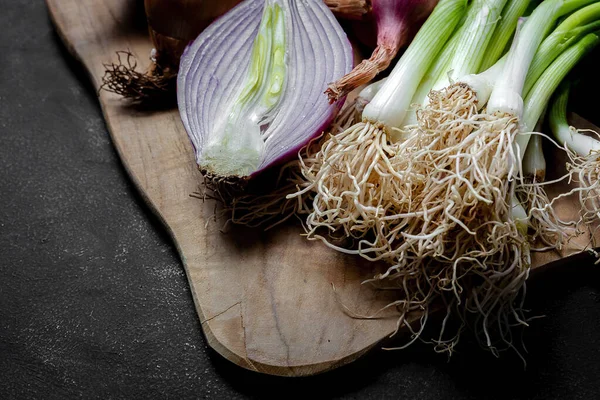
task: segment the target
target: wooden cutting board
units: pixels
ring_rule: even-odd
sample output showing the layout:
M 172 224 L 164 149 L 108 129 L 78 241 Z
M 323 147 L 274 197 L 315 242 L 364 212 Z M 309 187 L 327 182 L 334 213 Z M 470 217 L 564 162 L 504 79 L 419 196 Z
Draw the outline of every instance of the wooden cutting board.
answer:
M 342 256 L 326 248 L 321 243 L 307 241 L 301 237 L 299 227 L 287 226 L 266 233 L 256 230 L 234 229 L 226 233 L 221 232 L 222 223 L 214 220 L 214 204 L 209 201 L 203 202 L 189 195 L 199 190 L 202 179 L 194 161 L 193 151 L 176 109 L 165 111 L 141 111 L 113 95 L 102 91 L 99 99 L 113 142 L 130 177 L 151 208 L 161 219 L 176 245 L 184 265 L 202 327 L 209 345 L 224 357 L 245 368 L 274 375 L 299 376 L 315 374 L 349 363 L 379 344 L 393 332 L 397 322 L 393 313 L 375 320 L 350 318 L 340 305 L 340 301 L 358 314 L 370 315 L 393 300 L 392 294 L 374 290 L 360 282 L 373 276 L 373 267 L 356 258 Z M 136 26 L 133 22 L 143 10 L 138 0 L 46 0 L 57 31 L 72 54 L 85 65 L 95 88 L 99 87 L 104 70 L 103 63 L 115 61 L 117 50 L 130 50 L 140 62 L 140 71 L 147 67 L 151 47 L 145 26 Z M 550 253 L 536 256 L 536 266 L 557 260 L 560 255 Z M 560 207 L 564 217 L 577 211 L 568 201 Z

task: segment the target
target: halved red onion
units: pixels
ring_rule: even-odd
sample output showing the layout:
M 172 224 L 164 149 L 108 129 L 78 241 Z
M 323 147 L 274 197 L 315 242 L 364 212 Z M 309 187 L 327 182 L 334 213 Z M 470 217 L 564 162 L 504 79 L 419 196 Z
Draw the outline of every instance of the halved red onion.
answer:
M 343 30 L 331 12 L 321 0 L 246 0 L 209 26 L 186 50 L 181 59 L 177 92 L 179 108 L 183 123 L 195 149 L 197 161 L 201 169 L 220 177 L 234 176 L 243 177 L 252 176 L 295 154 L 302 146 L 325 129 L 341 106 L 341 101 L 331 106 L 323 94 L 329 82 L 337 80 L 352 69 L 352 48 Z M 253 140 L 248 125 L 235 127 L 235 144 L 221 150 L 228 161 L 210 165 L 212 159 L 205 154 L 210 150 L 212 158 L 224 127 L 231 123 L 232 110 L 247 80 L 254 43 L 260 28 L 265 4 L 278 6 L 283 11 L 285 35 L 285 62 L 286 68 L 284 88 L 275 108 L 269 117 L 269 123 L 259 127 L 263 144 L 262 153 L 256 165 L 250 168 L 228 168 L 226 164 L 235 164 L 237 160 L 245 157 L 244 146 Z M 233 142 L 230 134 L 227 141 Z

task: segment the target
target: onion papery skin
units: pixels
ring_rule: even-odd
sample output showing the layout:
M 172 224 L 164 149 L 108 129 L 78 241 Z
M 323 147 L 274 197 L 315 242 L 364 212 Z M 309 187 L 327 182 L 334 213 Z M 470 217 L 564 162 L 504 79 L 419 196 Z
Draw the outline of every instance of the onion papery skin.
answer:
M 341 77 L 353 68 L 352 47 L 341 27 L 331 12 L 321 0 L 285 0 L 285 5 L 286 53 L 287 72 L 285 78 L 285 90 L 277 107 L 277 111 L 266 132 L 270 138 L 265 143 L 264 152 L 257 167 L 241 178 L 253 177 L 268 168 L 296 155 L 297 151 L 327 127 L 341 106 L 343 99 L 331 105 L 322 94 L 328 83 Z M 177 99 L 182 121 L 195 150 L 196 160 L 201 169 L 214 175 L 224 177 L 229 176 L 202 164 L 203 151 L 208 141 L 229 114 L 248 72 L 254 40 L 257 34 L 263 13 L 265 0 L 246 0 L 210 25 L 184 52 L 181 59 L 177 87 Z

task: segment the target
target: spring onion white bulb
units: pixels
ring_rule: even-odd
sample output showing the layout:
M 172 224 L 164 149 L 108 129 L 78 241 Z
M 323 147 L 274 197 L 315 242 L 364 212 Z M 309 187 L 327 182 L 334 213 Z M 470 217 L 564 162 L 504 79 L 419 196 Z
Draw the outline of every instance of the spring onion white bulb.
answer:
M 551 130 L 556 140 L 562 145 L 567 147 L 581 157 L 586 157 L 593 153 L 600 153 L 600 142 L 597 137 L 588 136 L 580 132 L 568 123 L 567 118 L 567 107 L 570 88 L 570 83 L 564 82 L 557 92 L 552 103 L 550 110 L 549 122 Z

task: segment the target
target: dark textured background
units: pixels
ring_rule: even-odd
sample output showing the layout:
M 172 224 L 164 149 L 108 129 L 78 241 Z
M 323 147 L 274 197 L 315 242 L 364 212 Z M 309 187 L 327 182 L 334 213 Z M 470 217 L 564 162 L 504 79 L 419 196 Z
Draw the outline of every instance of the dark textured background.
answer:
M 378 352 L 339 370 L 316 377 L 300 379 L 273 378 L 241 370 L 210 350 L 203 337 L 182 267 L 172 243 L 132 186 L 111 144 L 94 92 L 80 66 L 73 62 L 53 30 L 42 0 L 0 0 L 0 83 L 0 398 L 238 398 L 294 395 L 313 398 L 510 399 L 591 399 L 600 397 L 600 273 L 587 262 L 577 262 L 550 272 L 530 286 L 530 308 L 547 318 L 534 321 L 523 337 L 529 349 L 527 370 L 517 358 L 506 353 L 499 361 L 467 341 L 450 361 L 419 345 L 402 352 Z M 579 107 L 589 117 L 599 121 L 597 101 Z M 597 76 L 592 83 L 598 88 Z

